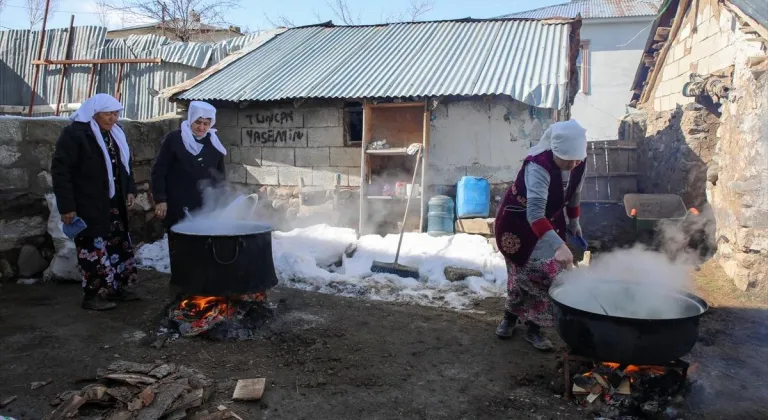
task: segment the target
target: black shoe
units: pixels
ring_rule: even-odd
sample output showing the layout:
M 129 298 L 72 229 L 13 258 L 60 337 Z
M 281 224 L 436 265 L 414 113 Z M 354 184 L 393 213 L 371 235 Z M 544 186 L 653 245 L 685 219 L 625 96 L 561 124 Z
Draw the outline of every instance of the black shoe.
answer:
M 501 339 L 506 339 L 511 338 L 516 324 L 516 320 L 509 320 L 504 318 L 499 324 L 496 330 L 496 335 Z
M 528 330 L 525 335 L 524 338 L 536 348 L 542 351 L 549 351 L 553 349 L 553 345 L 550 340 L 543 336 L 540 331 L 535 331 Z
M 133 301 L 140 300 L 139 296 L 132 292 L 123 289 L 119 289 L 118 291 L 113 294 L 107 294 L 106 299 L 110 301 L 123 302 Z
M 104 299 L 99 296 L 85 296 L 80 307 L 87 310 L 100 311 L 104 311 L 114 309 L 117 305 Z

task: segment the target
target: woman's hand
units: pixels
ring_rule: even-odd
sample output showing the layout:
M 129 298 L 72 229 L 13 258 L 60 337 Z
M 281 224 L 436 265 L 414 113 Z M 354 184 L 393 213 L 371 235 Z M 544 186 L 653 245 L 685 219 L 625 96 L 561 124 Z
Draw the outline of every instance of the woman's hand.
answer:
M 155 216 L 161 220 L 162 220 L 166 217 L 167 213 L 167 203 L 157 203 L 155 207 Z
M 582 237 L 583 235 L 581 227 L 578 218 L 573 218 L 575 219 L 570 219 L 568 225 L 568 229 L 570 233 L 577 237 Z
M 126 200 L 127 207 L 132 207 L 135 203 L 135 196 L 132 194 L 128 194 Z
M 61 219 L 64 224 L 71 224 L 76 216 L 76 212 L 69 212 L 71 213 L 63 214 L 61 215 Z
M 573 267 L 573 256 L 570 250 L 564 242 L 555 252 L 554 259 L 560 264 L 567 269 Z

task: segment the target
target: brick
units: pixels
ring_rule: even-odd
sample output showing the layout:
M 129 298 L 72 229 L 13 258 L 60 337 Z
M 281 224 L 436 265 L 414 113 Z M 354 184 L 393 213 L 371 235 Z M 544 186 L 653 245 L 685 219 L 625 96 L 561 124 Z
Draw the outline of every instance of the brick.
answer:
M 0 121 L 0 144 L 13 144 L 23 142 L 23 133 L 25 129 L 25 121 L 21 118 L 2 118 Z
M 151 166 L 145 164 L 143 165 L 133 165 L 133 169 L 134 181 L 136 183 L 141 183 L 150 181 L 151 173 Z
M 279 186 L 295 186 L 299 185 L 299 178 L 303 176 L 305 185 L 312 185 L 312 178 L 313 174 L 311 168 L 302 168 L 290 166 L 282 166 L 277 168 L 279 175 Z
M 464 233 L 491 236 L 494 234 L 493 229 L 494 219 L 474 218 L 476 219 L 461 219 L 456 221 L 455 228 L 457 233 Z
M 262 156 L 262 147 L 241 147 L 241 163 L 251 166 L 261 166 Z
M 238 146 L 233 146 L 228 148 L 227 149 L 229 158 L 229 162 L 237 164 L 243 163 L 243 148 Z
M 227 148 L 230 146 L 238 146 L 242 144 L 241 138 L 242 136 L 241 129 L 234 127 L 223 127 L 217 129 L 217 135 L 222 144 Z
M 238 110 L 232 109 L 218 109 L 216 115 L 216 121 L 215 128 L 230 127 L 238 127 Z
M 667 81 L 677 76 L 677 65 L 676 61 L 671 63 L 667 64 L 663 70 L 662 81 Z
M 654 111 L 660 111 L 661 109 L 661 99 L 657 97 L 657 98 L 654 99 Z
M 262 166 L 295 166 L 295 149 L 291 148 L 262 148 Z
M 35 120 L 31 120 L 26 126 L 26 140 L 41 143 L 53 145 L 56 141 L 64 128 L 72 122 L 68 119 L 37 119 Z M 129 142 L 134 141 L 141 137 L 136 138 L 127 136 L 131 130 L 127 130 L 126 135 Z M 130 122 L 125 121 L 121 121 L 120 125 L 130 127 Z M 139 123 L 133 123 L 138 126 Z
M 307 147 L 307 141 L 308 137 L 306 129 L 278 128 L 279 129 L 267 128 L 242 128 L 242 145 L 247 146 L 276 147 Z
M 349 168 L 349 186 L 358 187 L 361 185 L 361 173 L 360 168 Z
M 349 168 L 329 167 L 314 167 L 312 174 L 312 185 L 331 187 L 336 185 L 336 180 L 337 174 L 341 174 L 341 180 L 340 185 L 345 186 L 349 186 L 349 176 L 348 178 Z
M 344 147 L 344 132 L 342 127 L 327 127 L 325 128 L 315 128 L 308 130 L 308 147 Z
M 261 167 L 244 165 L 246 172 L 246 183 L 253 185 L 278 185 L 278 167 Z
M 324 147 L 322 148 L 313 148 L 295 149 L 296 155 L 296 166 L 301 167 L 330 166 L 330 157 L 329 148 Z
M 342 127 L 342 111 L 340 108 L 330 107 L 323 107 L 321 108 L 308 108 L 303 110 L 304 114 L 304 121 L 305 127 L 311 128 L 320 127 Z
M 244 166 L 240 164 L 231 164 L 226 166 L 227 180 L 234 183 L 242 183 L 242 184 L 246 183 L 246 170 Z
M 269 109 L 265 110 L 255 109 L 253 110 L 244 110 L 240 112 L 238 123 L 240 127 L 263 128 L 300 128 L 304 127 L 304 116 L 303 111 L 294 109 Z
M 361 148 L 357 147 L 345 147 L 341 148 L 330 148 L 330 166 L 347 167 L 360 167 L 361 163 Z
M 5 189 L 25 189 L 29 187 L 29 181 L 26 169 L 18 168 L 8 169 L 4 168 L 0 168 L 0 190 Z

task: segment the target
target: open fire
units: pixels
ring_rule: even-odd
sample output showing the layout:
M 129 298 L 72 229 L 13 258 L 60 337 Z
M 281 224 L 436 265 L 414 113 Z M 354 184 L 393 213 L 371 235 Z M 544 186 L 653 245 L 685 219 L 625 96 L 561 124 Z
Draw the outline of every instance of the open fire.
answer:
M 649 366 L 627 365 L 607 362 L 597 363 L 570 356 L 570 360 L 580 360 L 580 367 L 576 374 L 570 376 L 567 359 L 564 365 L 565 374 L 566 396 L 572 396 L 578 404 L 602 418 L 628 420 L 663 416 L 663 418 L 677 418 L 680 404 L 684 401 L 683 395 L 688 386 L 687 375 L 689 364 L 681 360 L 668 363 L 664 366 Z
M 215 340 L 241 340 L 254 338 L 256 331 L 272 317 L 273 311 L 268 305 L 265 292 L 227 297 L 209 296 L 188 296 L 171 305 L 168 315 L 169 327 L 180 335 L 185 337 L 196 336 L 201 336 Z

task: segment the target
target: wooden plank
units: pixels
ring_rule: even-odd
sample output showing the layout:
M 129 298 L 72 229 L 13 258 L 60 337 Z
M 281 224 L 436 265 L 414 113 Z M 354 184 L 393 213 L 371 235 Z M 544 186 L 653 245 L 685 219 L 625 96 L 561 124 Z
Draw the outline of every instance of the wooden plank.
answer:
M 8 114 L 19 114 L 28 113 L 30 107 L 26 106 L 6 105 L 0 105 L 0 112 Z M 56 104 L 47 104 L 43 105 L 34 105 L 34 111 L 40 113 L 54 113 L 56 110 Z M 60 104 L 60 111 L 65 112 L 70 112 L 75 111 L 80 108 L 81 104 L 79 103 Z
M 666 38 L 674 41 L 685 17 L 685 13 L 689 5 L 691 0 L 680 0 L 679 7 L 674 19 L 674 23 Z M 651 93 L 654 89 L 658 78 L 661 72 L 662 66 L 658 66 L 650 73 L 648 87 L 643 94 L 640 102 L 644 103 L 648 101 Z M 661 50 L 657 62 L 660 63 L 664 63 L 667 55 L 672 47 L 672 42 L 668 42 L 666 46 Z M 657 28 L 656 36 L 658 37 L 660 33 L 661 28 Z M 663 41 L 665 39 L 658 39 L 659 41 Z M 666 32 L 664 27 L 665 30 L 661 32 Z
M 50 59 L 42 60 L 33 60 L 31 64 L 36 65 L 46 66 L 53 65 L 77 65 L 100 64 L 158 64 L 163 62 L 160 58 L 151 58 L 147 59 L 86 59 L 64 60 L 54 60 Z
M 370 155 L 389 156 L 403 156 L 407 155 L 407 148 L 403 147 L 403 148 L 378 149 L 370 150 L 365 150 L 366 154 Z
M 266 378 L 256 378 L 252 379 L 242 379 L 237 382 L 232 398 L 233 401 L 253 401 L 260 400 L 263 395 L 266 382 Z
M 371 104 L 370 106 L 373 108 L 392 108 L 415 107 L 419 107 L 424 106 L 424 102 L 401 102 L 397 103 L 389 103 Z
M 428 99 L 425 99 L 424 107 L 422 153 L 422 164 L 421 183 L 420 214 L 419 231 L 424 232 L 426 228 L 424 221 L 424 217 L 426 213 L 427 202 L 426 199 L 428 188 L 427 184 L 428 180 L 428 161 L 430 137 L 430 132 L 431 112 L 428 105 Z
M 365 235 L 365 222 L 367 218 L 367 209 L 368 203 L 364 198 L 367 194 L 369 180 L 368 173 L 368 156 L 366 152 L 367 146 L 370 143 L 372 134 L 371 107 L 369 103 L 366 99 L 363 104 L 363 125 L 361 147 L 361 168 L 360 191 L 360 204 L 358 230 L 358 235 Z

